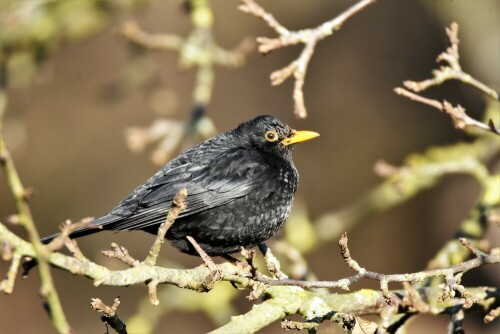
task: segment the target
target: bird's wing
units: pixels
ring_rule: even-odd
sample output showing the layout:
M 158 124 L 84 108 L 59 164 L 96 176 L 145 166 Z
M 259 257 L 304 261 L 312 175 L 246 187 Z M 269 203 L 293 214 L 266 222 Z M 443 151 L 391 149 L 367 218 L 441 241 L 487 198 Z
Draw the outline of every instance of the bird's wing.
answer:
M 183 188 L 187 188 L 187 208 L 180 214 L 180 218 L 185 217 L 218 207 L 246 195 L 260 185 L 265 173 L 270 172 L 260 155 L 255 151 L 240 149 L 234 149 L 221 153 L 203 161 L 194 161 L 166 170 L 148 183 L 137 203 L 135 209 L 114 226 L 113 229 L 142 229 L 163 222 L 173 199 L 177 192 Z

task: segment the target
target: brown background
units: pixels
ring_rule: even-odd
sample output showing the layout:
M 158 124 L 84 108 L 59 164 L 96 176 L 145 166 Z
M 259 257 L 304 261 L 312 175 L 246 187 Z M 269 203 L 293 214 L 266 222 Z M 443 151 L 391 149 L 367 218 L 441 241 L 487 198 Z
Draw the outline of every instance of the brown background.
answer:
M 379 1 L 349 21 L 338 33 L 320 42 L 310 64 L 306 79 L 305 97 L 310 116 L 304 121 L 293 118 L 292 81 L 274 88 L 269 85 L 269 74 L 297 57 L 301 49 L 293 47 L 276 51 L 266 57 L 253 53 L 243 69 L 217 69 L 213 99 L 208 111 L 219 131 L 230 129 L 239 123 L 260 114 L 274 114 L 295 128 L 314 130 L 322 134 L 319 139 L 297 148 L 293 157 L 301 176 L 298 194 L 313 218 L 351 203 L 380 181 L 372 172 L 374 162 L 381 158 L 398 165 L 407 154 L 422 151 L 429 146 L 469 139 L 454 130 L 449 117 L 395 95 L 392 89 L 408 79 L 420 80 L 429 76 L 437 54 L 448 46 L 443 28 L 454 20 L 460 24 L 462 66 L 482 81 L 498 89 L 500 82 L 500 3 L 494 0 L 438 1 Z M 190 112 L 194 73 L 176 68 L 177 54 L 154 52 L 150 55 L 156 71 L 148 84 L 130 90 L 114 99 L 104 94 L 120 75 L 128 61 L 127 45 L 115 33 L 120 22 L 129 17 L 120 17 L 105 31 L 80 43 L 64 47 L 51 58 L 42 70 L 42 79 L 28 88 L 10 91 L 10 105 L 6 124 L 8 140 L 24 183 L 36 187 L 38 195 L 32 202 L 33 213 L 42 235 L 53 233 L 61 221 L 104 214 L 157 169 L 146 154 L 132 155 L 124 143 L 124 129 L 129 126 L 147 126 L 157 117 L 151 110 L 151 98 L 158 89 L 168 88 L 176 94 L 177 105 L 167 117 L 184 120 Z M 472 206 L 480 190 L 469 177 L 446 177 L 439 185 L 401 206 L 368 219 L 360 226 L 350 232 L 351 252 L 363 266 L 385 273 L 419 271 L 453 232 Z M 109 303 L 116 294 L 122 297 L 121 317 L 126 319 L 136 312 L 137 302 L 147 291 L 141 286 L 125 288 L 93 287 L 90 280 L 54 270 L 55 280 L 71 324 L 78 333 L 104 332 L 104 327 L 89 306 L 89 298 L 98 296 Z M 53 331 L 37 296 L 38 281 L 35 274 L 25 280 L 18 280 L 13 296 L 0 296 L 0 325 L 4 333 L 49 333 Z M 312 27 L 333 17 L 349 5 L 351 1 L 309 0 L 260 1 L 288 29 Z M 230 49 L 245 36 L 273 36 L 273 32 L 259 20 L 236 10 L 238 1 L 214 1 L 215 35 L 220 44 Z M 191 23 L 179 7 L 179 1 L 155 1 L 132 15 L 146 31 L 188 34 Z M 152 241 L 151 236 L 139 232 L 118 234 L 104 233 L 78 241 L 89 257 L 101 263 L 109 263 L 99 254 L 112 240 L 126 246 L 136 256 L 143 257 Z M 322 279 L 336 279 L 350 274 L 338 254 L 336 242 L 307 256 L 312 270 Z M 486 99 L 473 89 L 457 83 L 447 83 L 441 88 L 432 89 L 429 95 L 465 105 L 473 116 L 480 118 Z M 164 317 L 157 332 L 205 333 L 216 326 L 203 314 L 174 312 Z M 413 332 L 444 332 L 448 317 L 420 317 L 412 326 Z M 466 275 L 468 284 L 498 285 L 498 270 L 482 268 Z M 480 317 L 466 317 L 467 333 L 493 333 L 499 330 L 499 323 L 483 326 Z M 3 174 L 0 178 L 0 214 L 2 218 L 14 211 Z M 163 247 L 162 256 L 187 266 L 199 265 L 199 260 L 179 253 L 170 247 Z M 252 307 L 242 293 L 234 305 L 241 314 Z M 280 332 L 278 324 L 263 332 Z M 498 242 L 499 234 L 497 230 L 491 237 Z M 332 325 L 322 325 L 325 330 L 334 330 Z M 2 262 L 0 273 L 7 271 Z

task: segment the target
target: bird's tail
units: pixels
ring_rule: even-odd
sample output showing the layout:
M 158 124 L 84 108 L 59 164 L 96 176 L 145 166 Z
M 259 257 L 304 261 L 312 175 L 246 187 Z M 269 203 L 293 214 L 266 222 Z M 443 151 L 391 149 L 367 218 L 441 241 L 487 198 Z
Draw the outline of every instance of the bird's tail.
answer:
M 110 214 L 109 214 L 96 219 L 95 219 L 86 226 L 80 229 L 74 231 L 68 236 L 72 239 L 77 238 L 96 233 L 102 230 L 110 230 L 116 222 L 121 220 L 124 218 Z M 61 233 L 56 233 L 49 236 L 42 238 L 41 241 L 44 245 L 49 243 Z

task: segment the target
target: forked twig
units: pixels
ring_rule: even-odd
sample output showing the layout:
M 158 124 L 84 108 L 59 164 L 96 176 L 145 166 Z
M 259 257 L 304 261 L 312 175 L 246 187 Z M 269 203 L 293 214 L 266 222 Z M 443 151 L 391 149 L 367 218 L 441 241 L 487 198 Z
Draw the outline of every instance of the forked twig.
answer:
M 258 37 L 259 49 L 261 53 L 266 54 L 276 49 L 292 45 L 300 44 L 304 44 L 304 47 L 298 58 L 282 69 L 274 71 L 270 76 L 272 85 L 279 85 L 293 75 L 295 80 L 293 94 L 293 98 L 295 103 L 294 110 L 296 116 L 300 118 L 307 118 L 307 111 L 305 106 L 303 89 L 305 77 L 309 62 L 314 52 L 317 43 L 341 28 L 344 23 L 350 18 L 364 9 L 377 0 L 362 0 L 352 6 L 334 18 L 314 28 L 295 31 L 290 31 L 278 22 L 273 15 L 269 13 L 262 7 L 253 0 L 242 0 L 242 4 L 238 7 L 243 12 L 248 13 L 260 18 L 270 26 L 279 36 L 275 38 Z

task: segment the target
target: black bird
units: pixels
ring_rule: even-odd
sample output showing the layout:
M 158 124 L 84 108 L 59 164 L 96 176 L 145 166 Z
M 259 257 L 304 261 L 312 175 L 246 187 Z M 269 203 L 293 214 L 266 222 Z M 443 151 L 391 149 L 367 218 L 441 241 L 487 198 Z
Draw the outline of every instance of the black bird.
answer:
M 108 214 L 96 219 L 88 226 L 73 232 L 70 237 L 75 238 L 106 230 L 142 230 L 155 234 L 160 224 L 164 222 L 174 196 L 181 188 L 186 188 L 188 195 L 186 199 L 187 207 L 167 232 L 166 237 L 181 252 L 198 255 L 185 236 L 191 236 L 203 249 L 208 255 L 215 256 L 229 254 L 239 251 L 241 247 L 250 248 L 262 243 L 274 235 L 286 220 L 290 212 L 298 181 L 298 174 L 292 160 L 293 144 L 316 138 L 319 134 L 309 131 L 296 131 L 273 116 L 259 116 L 241 124 L 236 129 L 225 132 L 205 141 L 181 154 L 176 158 L 166 164 L 153 176 L 137 188 Z M 57 234 L 41 239 L 45 243 L 50 242 Z

